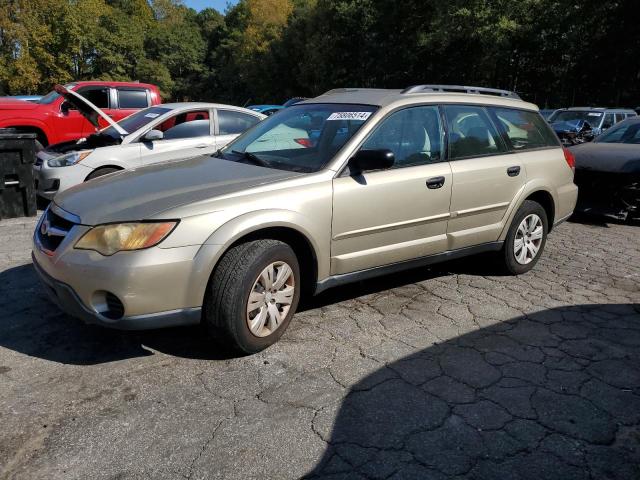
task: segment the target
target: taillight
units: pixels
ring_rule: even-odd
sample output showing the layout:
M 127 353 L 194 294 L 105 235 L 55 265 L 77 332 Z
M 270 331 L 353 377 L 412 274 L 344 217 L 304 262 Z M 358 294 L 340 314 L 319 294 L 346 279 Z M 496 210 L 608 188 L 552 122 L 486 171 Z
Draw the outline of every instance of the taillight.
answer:
M 575 171 L 575 163 L 576 163 L 574 154 L 568 149 L 567 148 L 563 148 L 564 156 L 567 163 L 570 168 Z
M 293 140 L 299 144 L 306 148 L 310 148 L 313 147 L 313 142 L 308 138 L 297 138 Z

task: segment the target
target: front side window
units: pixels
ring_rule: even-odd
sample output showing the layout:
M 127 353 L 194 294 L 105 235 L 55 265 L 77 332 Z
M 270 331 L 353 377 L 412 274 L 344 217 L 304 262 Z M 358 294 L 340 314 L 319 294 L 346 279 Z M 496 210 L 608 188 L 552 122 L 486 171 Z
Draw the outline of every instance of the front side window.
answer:
M 453 160 L 471 157 L 497 154 L 507 151 L 498 132 L 492 123 L 486 110 L 482 107 L 462 105 L 446 105 L 444 109 L 447 121 L 448 131 L 449 159 Z
M 85 87 L 77 90 L 77 93 L 84 97 L 90 102 L 96 106 L 101 109 L 109 109 L 109 91 L 108 87 Z
M 218 127 L 220 135 L 233 134 L 239 134 L 245 131 L 260 121 L 258 117 L 240 112 L 225 110 L 218 110 Z
M 497 126 L 507 138 L 515 150 L 520 150 L 549 147 L 558 147 L 558 142 L 557 137 L 551 130 L 548 125 L 538 113 L 529 111 L 504 108 L 491 107 L 490 110 L 495 116 Z
M 615 122 L 614 118 L 614 114 L 610 113 L 606 114 L 605 115 L 604 120 L 602 124 L 602 129 L 607 129 L 611 127 Z
M 218 156 L 229 160 L 252 163 L 273 168 L 303 172 L 315 172 L 323 168 L 379 107 L 368 105 L 344 104 L 320 104 L 312 103 L 296 105 L 282 110 L 263 120 L 224 148 Z
M 625 118 L 625 114 L 623 113 L 619 113 L 615 114 L 615 123 L 617 123 L 623 121 Z M 604 126 L 603 127 L 604 129 Z
M 199 110 L 180 113 L 171 117 L 153 128 L 164 132 L 164 140 L 188 138 L 210 135 L 210 127 L 209 110 Z
M 122 109 L 139 109 L 148 107 L 147 91 L 143 89 L 127 89 L 117 88 L 118 98 L 118 106 Z
M 393 113 L 383 120 L 364 143 L 361 148 L 368 150 L 390 149 L 395 156 L 394 168 L 398 168 L 439 162 L 444 159 L 444 132 L 438 107 L 434 106 L 422 106 L 418 107 L 408 108 Z

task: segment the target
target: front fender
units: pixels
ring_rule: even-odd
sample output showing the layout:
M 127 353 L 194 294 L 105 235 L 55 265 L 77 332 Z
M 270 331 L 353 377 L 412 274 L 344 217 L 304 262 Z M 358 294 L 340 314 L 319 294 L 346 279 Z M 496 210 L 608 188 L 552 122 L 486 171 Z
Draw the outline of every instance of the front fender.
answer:
M 324 230 L 326 237 L 318 238 L 318 231 L 322 231 L 318 224 L 310 219 L 296 212 L 283 209 L 270 209 L 246 213 L 226 221 L 213 231 L 200 247 L 194 259 L 193 273 L 190 282 L 191 301 L 202 301 L 205 295 L 208 281 L 215 267 L 225 252 L 238 240 L 250 234 L 266 228 L 277 227 L 288 228 L 294 230 L 305 237 L 313 249 L 317 260 L 317 266 L 318 280 L 327 277 L 329 268 L 329 226 L 325 225 Z M 209 220 L 220 220 L 219 214 L 224 216 L 224 212 L 215 212 L 206 216 L 207 220 L 201 219 L 204 224 Z M 176 229 L 177 237 L 173 239 L 181 244 L 180 226 Z M 168 248 L 172 242 L 162 242 L 161 247 Z M 166 240 L 171 240 L 172 235 Z

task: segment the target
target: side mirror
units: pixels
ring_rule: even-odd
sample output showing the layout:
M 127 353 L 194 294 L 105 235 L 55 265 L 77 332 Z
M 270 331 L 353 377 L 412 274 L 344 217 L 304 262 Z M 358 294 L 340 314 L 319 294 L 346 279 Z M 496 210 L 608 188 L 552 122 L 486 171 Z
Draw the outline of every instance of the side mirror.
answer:
M 381 149 L 379 150 L 359 150 L 349 161 L 350 170 L 354 173 L 360 173 L 364 171 L 386 169 L 392 167 L 395 162 L 395 155 L 390 149 Z
M 63 101 L 60 107 L 61 111 L 64 115 L 68 115 L 69 111 L 71 108 L 69 102 L 65 101 Z
M 143 141 L 147 142 L 151 142 L 159 140 L 162 140 L 164 137 L 163 131 L 153 129 L 149 131 L 142 137 Z

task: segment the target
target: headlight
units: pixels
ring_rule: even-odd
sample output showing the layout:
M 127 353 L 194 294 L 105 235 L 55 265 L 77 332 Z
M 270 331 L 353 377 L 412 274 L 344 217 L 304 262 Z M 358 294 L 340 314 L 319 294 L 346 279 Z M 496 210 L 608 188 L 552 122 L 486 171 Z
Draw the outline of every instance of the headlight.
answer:
M 83 151 L 73 152 L 57 157 L 48 160 L 47 163 L 49 167 L 62 167 L 71 166 L 81 161 L 93 152 L 93 150 L 87 150 Z
M 106 256 L 112 255 L 120 251 L 126 251 L 144 249 L 152 247 L 158 244 L 171 233 L 177 224 L 177 221 L 170 222 L 126 223 L 102 225 L 94 227 L 82 236 L 75 246 L 76 249 L 94 250 Z

